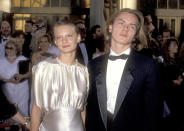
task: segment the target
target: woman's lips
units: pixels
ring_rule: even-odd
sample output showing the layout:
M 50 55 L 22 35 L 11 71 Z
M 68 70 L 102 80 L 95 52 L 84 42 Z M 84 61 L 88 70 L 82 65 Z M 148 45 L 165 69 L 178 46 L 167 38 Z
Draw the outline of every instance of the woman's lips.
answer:
M 71 45 L 64 45 L 61 47 L 66 48 L 70 46 Z

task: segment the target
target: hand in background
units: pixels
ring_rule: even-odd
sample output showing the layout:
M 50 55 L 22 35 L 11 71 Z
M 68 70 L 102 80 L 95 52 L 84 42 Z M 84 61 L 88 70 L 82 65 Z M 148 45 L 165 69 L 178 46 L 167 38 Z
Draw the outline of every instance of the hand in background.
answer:
M 10 79 L 5 79 L 2 81 L 6 82 L 10 82 L 16 84 L 18 83 L 24 78 L 23 75 L 19 74 L 17 74 L 13 75 Z
M 174 80 L 173 81 L 174 84 L 177 85 L 181 85 L 183 81 L 183 80 L 182 76 L 178 76 L 178 79 Z
M 19 83 L 22 79 L 24 79 L 23 75 L 21 74 L 15 74 L 14 77 L 15 81 Z

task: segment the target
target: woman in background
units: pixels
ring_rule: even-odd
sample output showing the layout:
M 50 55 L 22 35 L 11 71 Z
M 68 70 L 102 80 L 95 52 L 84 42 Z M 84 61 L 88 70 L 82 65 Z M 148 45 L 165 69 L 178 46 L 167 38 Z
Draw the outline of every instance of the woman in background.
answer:
M 166 40 L 164 45 L 163 48 L 162 56 L 163 60 L 161 72 L 162 76 L 163 89 L 164 99 L 167 105 L 169 110 L 169 114 L 166 116 L 165 121 L 165 128 L 164 130 L 172 131 L 175 130 L 179 130 L 180 127 L 181 129 L 181 124 L 183 120 L 184 115 L 183 111 L 184 109 L 183 98 L 184 100 L 183 93 L 184 92 L 182 84 L 183 80 L 182 72 L 178 57 L 176 56 L 178 52 L 178 42 L 176 38 L 170 38 Z
M 52 54 L 48 52 L 49 47 L 50 49 L 51 41 L 49 35 L 45 35 L 47 34 L 40 36 L 38 39 L 37 44 L 36 42 L 37 47 L 36 52 L 35 50 L 32 56 L 32 58 L 31 62 L 32 60 L 32 65 L 34 65 L 38 63 L 43 60 L 50 58 L 48 57 L 53 58 L 57 57 L 56 56 L 55 54 Z
M 25 116 L 27 117 L 28 115 L 28 109 L 29 91 L 28 82 L 27 77 L 28 79 L 30 75 L 29 73 L 23 74 L 19 74 L 19 62 L 23 60 L 27 60 L 27 58 L 23 56 L 20 55 L 20 51 L 18 47 L 18 45 L 15 39 L 11 38 L 6 42 L 5 49 L 5 58 L 0 59 L 0 80 L 4 81 L 5 83 L 4 85 L 3 83 L 2 89 L 4 93 L 8 100 L 9 101 L 13 104 L 16 104 L 19 112 Z

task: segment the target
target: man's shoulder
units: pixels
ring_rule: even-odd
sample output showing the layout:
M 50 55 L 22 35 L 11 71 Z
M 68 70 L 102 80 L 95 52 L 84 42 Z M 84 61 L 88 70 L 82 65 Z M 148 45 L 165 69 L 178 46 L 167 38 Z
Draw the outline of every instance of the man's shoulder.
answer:
M 106 60 L 107 62 L 107 55 L 103 55 L 101 56 L 100 56 L 90 61 L 89 60 L 88 67 L 89 72 L 92 71 L 93 72 L 97 71 L 97 72 L 103 68 L 104 68 L 105 64 L 107 64 Z
M 93 59 L 90 61 L 89 60 L 89 65 L 91 65 L 95 64 L 95 66 L 98 62 L 98 64 L 104 62 L 105 58 L 106 60 L 107 54 L 103 55 L 102 55 Z
M 149 63 L 152 62 L 150 63 L 155 62 L 152 57 L 146 55 L 141 52 L 135 51 L 134 50 L 134 55 L 136 60 L 140 62 L 147 63 L 147 62 Z
M 157 62 L 152 58 L 151 57 L 141 53 L 142 52 L 135 52 L 135 63 L 134 63 L 137 68 L 147 70 L 145 69 L 150 69 L 150 67 L 152 71 L 153 70 L 158 69 L 156 70 L 160 69 L 160 66 L 158 62 Z

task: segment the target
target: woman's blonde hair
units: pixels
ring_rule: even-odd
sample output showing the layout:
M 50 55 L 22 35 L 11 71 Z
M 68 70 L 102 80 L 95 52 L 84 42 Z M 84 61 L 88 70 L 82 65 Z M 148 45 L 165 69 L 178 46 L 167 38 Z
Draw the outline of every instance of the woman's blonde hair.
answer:
M 16 49 L 15 49 L 17 53 L 15 54 L 18 56 L 20 56 L 22 51 L 22 49 L 18 44 L 16 39 L 15 38 L 11 38 L 7 40 L 5 46 L 5 47 L 9 44 L 10 44 L 14 45 Z

